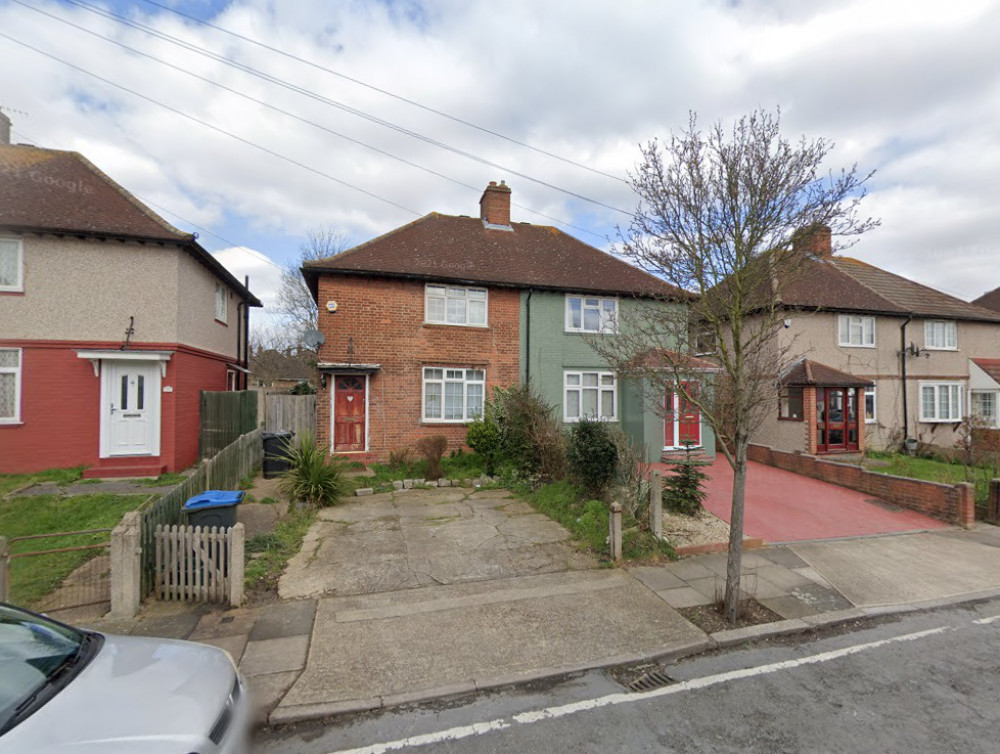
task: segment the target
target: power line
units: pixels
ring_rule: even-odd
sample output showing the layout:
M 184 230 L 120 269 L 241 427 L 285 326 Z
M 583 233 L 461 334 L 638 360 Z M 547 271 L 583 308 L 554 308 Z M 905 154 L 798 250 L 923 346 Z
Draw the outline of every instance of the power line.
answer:
M 14 38 L 0 31 L 0 37 L 40 54 L 88 76 L 158 106 L 205 127 L 234 139 L 265 153 L 375 199 L 419 217 L 420 213 L 403 205 L 319 170 L 250 140 L 233 133 L 127 87 L 121 85 L 36 47 L 26 42 Z
M 431 113 L 560 161 L 622 183 L 628 183 L 624 179 L 532 145 L 442 111 L 322 65 L 215 24 L 153 0 L 141 0 L 146 3 L 248 43 L 366 88 Z
M 520 172 L 406 128 L 291 83 L 239 62 L 184 41 L 113 12 L 92 5 L 82 0 L 64 0 L 66 2 L 98 15 L 111 19 L 193 52 L 310 98 L 341 110 L 355 116 L 423 142 L 482 164 L 508 173 L 575 198 L 630 217 L 631 213 L 625 210 Z M 22 0 L 12 0 L 24 5 Z

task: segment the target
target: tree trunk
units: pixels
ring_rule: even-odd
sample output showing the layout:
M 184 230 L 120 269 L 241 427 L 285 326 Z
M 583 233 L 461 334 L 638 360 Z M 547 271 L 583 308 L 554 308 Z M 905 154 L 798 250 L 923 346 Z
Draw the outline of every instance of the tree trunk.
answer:
M 731 519 L 727 568 L 727 576 L 724 603 L 724 616 L 729 625 L 735 625 L 740 612 L 742 550 L 744 521 L 744 503 L 747 469 L 747 440 L 737 438 L 734 443 L 733 454 L 734 478 L 732 492 Z

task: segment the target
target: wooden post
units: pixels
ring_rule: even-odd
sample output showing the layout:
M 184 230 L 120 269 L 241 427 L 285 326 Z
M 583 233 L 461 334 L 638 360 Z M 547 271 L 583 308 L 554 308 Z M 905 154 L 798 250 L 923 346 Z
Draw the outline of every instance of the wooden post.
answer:
M 650 474 L 650 524 L 653 535 L 658 539 L 663 539 L 662 516 L 662 476 L 660 471 L 653 469 Z
M 121 522 L 113 529 L 111 537 L 111 616 L 118 618 L 132 618 L 138 613 L 141 602 L 141 522 L 139 512 L 131 511 L 126 513 Z
M 1000 520 L 1000 479 L 992 479 L 989 485 L 987 519 L 995 522 Z
M 229 561 L 228 565 L 229 583 L 229 603 L 231 607 L 238 607 L 242 604 L 244 596 L 245 561 L 245 528 L 243 523 L 238 523 L 229 530 Z
M 8 540 L 5 536 L 0 536 L 0 602 L 5 602 L 9 600 L 10 586 L 9 555 L 10 557 Z
M 610 545 L 611 557 L 616 562 L 622 561 L 622 508 L 621 504 L 614 501 L 611 505 L 609 517 Z

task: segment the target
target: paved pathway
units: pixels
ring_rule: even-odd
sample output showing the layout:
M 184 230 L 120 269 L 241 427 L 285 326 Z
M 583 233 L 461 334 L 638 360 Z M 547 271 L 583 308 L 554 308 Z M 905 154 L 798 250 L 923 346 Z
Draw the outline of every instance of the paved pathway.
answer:
M 758 537 L 772 543 L 782 543 L 892 533 L 947 529 L 950 525 L 910 510 L 898 507 L 859 492 L 751 461 L 749 465 L 745 504 L 745 534 L 750 537 Z M 708 497 L 704 505 L 710 512 L 728 522 L 731 508 L 732 468 L 720 456 L 707 471 L 710 477 L 706 485 Z

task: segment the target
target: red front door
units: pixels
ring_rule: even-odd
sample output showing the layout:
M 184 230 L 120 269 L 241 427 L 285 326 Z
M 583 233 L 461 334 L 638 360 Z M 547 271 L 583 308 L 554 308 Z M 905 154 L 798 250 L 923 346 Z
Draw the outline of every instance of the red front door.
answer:
M 334 452 L 364 451 L 366 432 L 366 397 L 365 380 L 364 376 L 345 375 L 336 377 L 334 395 Z
M 858 421 L 857 388 L 816 388 L 817 402 L 817 453 L 858 450 L 859 446 L 858 434 L 859 432 Z
M 700 429 L 700 413 L 696 405 L 685 396 L 697 397 L 699 392 L 699 384 L 695 382 L 683 382 L 682 385 L 686 393 L 679 391 L 667 391 L 665 398 L 665 419 L 664 448 L 680 447 L 688 443 L 696 446 L 701 444 Z

